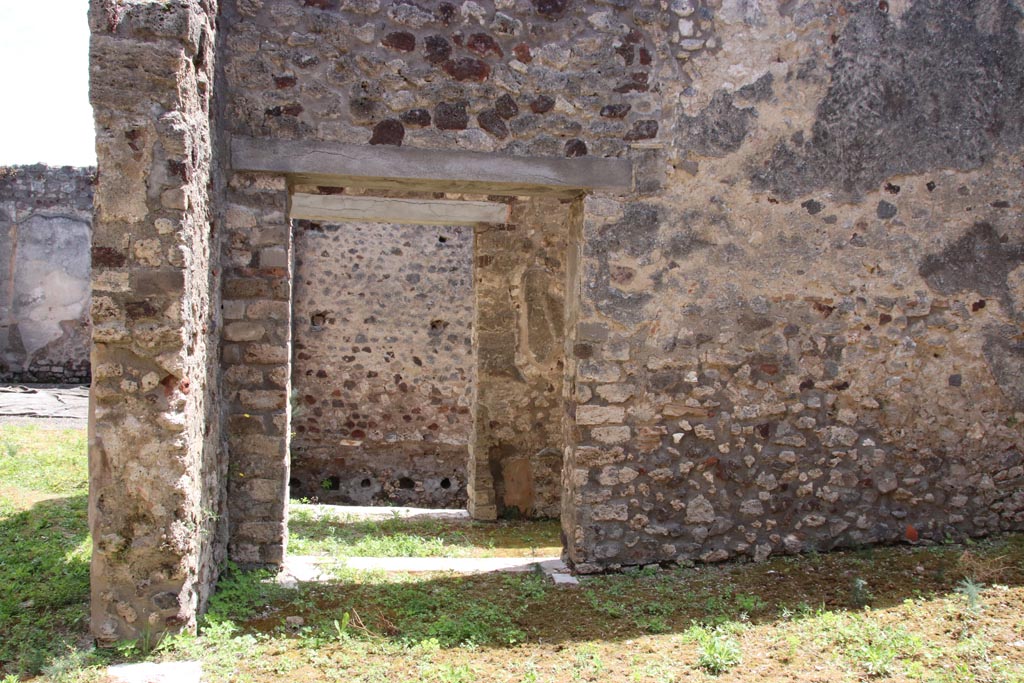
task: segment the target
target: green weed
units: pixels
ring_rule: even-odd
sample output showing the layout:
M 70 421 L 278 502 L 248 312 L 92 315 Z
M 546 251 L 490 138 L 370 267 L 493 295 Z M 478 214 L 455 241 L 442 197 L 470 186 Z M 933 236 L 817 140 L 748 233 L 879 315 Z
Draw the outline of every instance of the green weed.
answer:
M 981 613 L 982 607 L 981 592 L 984 586 L 976 582 L 969 577 L 961 580 L 958 585 L 956 591 L 966 598 L 968 611 L 972 616 L 976 616 Z
M 728 632 L 720 628 L 710 629 L 699 629 L 694 632 L 698 645 L 698 653 L 697 666 L 702 669 L 714 675 L 720 675 L 728 672 L 737 666 L 741 660 L 741 652 L 738 640 Z

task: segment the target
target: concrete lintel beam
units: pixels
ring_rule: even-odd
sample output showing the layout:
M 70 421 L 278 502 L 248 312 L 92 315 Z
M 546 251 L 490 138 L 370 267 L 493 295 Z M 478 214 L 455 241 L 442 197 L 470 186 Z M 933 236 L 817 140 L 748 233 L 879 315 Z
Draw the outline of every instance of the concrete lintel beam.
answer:
M 509 218 L 509 205 L 497 202 L 390 198 L 357 196 L 323 195 L 295 193 L 292 197 L 291 218 L 328 221 L 365 221 L 428 225 L 471 225 L 479 223 L 507 223 Z
M 590 190 L 629 192 L 633 187 L 632 166 L 629 160 L 586 157 L 575 158 L 521 157 L 476 152 L 431 150 L 403 147 L 358 145 L 345 143 L 233 137 L 231 141 L 231 167 L 234 171 L 278 173 L 306 182 L 338 186 L 353 185 L 388 188 L 398 186 L 411 190 L 476 192 L 508 195 L 577 194 Z

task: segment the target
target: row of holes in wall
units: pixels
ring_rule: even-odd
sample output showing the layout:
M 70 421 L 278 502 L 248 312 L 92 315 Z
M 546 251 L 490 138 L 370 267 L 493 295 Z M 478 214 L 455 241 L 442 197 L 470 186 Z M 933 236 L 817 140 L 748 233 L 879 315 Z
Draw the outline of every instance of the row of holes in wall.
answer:
M 322 485 L 325 490 L 336 491 L 340 489 L 341 483 L 340 477 L 332 476 L 323 480 Z M 408 477 L 402 477 L 398 479 L 397 488 L 402 489 L 410 490 L 415 488 L 415 481 Z M 451 479 L 446 477 L 440 480 L 440 487 L 443 489 L 450 489 L 452 485 Z M 361 488 L 368 488 L 373 485 L 371 478 L 363 478 L 360 483 Z M 296 488 L 301 484 L 298 480 L 292 479 L 290 485 Z

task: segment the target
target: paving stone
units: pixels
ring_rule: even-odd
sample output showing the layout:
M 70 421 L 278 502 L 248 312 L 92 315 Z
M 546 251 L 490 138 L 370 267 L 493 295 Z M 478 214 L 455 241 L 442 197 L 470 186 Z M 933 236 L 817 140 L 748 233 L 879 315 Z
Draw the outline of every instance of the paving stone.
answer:
M 202 675 L 202 666 L 200 662 L 189 661 L 189 662 L 142 663 L 117 665 L 108 667 L 107 672 L 113 683 L 200 683 Z

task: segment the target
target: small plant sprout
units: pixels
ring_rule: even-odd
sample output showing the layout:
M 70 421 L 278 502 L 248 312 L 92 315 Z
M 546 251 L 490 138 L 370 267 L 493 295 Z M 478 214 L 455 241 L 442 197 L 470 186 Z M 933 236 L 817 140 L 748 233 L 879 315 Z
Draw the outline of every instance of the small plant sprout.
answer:
M 975 582 L 972 578 L 968 577 L 961 580 L 957 587 L 956 592 L 962 595 L 966 598 L 969 613 L 973 616 L 977 616 L 981 612 L 982 608 L 981 592 L 983 588 L 982 584 Z
M 868 606 L 873 599 L 873 596 L 869 590 L 867 582 L 862 577 L 855 577 L 851 583 L 851 602 L 854 607 L 861 608 Z

